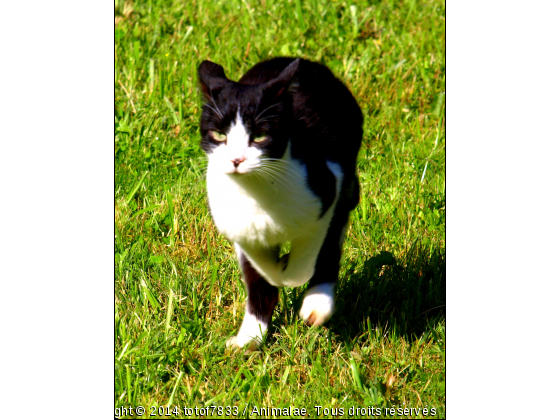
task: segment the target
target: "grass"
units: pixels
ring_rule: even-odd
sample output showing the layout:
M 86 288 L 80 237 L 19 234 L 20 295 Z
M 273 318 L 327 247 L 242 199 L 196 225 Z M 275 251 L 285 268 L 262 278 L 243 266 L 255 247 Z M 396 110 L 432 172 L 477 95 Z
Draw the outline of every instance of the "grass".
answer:
M 445 5 L 443 1 L 336 2 L 327 0 L 261 1 L 115 1 L 115 407 L 146 407 L 144 416 L 125 414 L 122 418 L 163 418 L 167 411 L 173 417 L 280 417 L 272 412 L 254 413 L 253 408 L 306 408 L 307 418 L 331 418 L 334 410 L 344 409 L 344 417 L 445 418 L 445 43 Z M 203 176 L 205 155 L 198 146 L 200 105 L 196 75 L 197 64 L 208 58 L 223 65 L 227 75 L 235 80 L 259 60 L 282 55 L 299 56 L 325 63 L 353 92 L 365 115 L 363 146 L 358 159 L 362 201 L 352 214 L 338 285 L 337 312 L 324 327 L 305 327 L 297 315 L 306 286 L 282 291 L 265 347 L 249 355 L 224 349 L 226 339 L 236 333 L 241 323 L 246 293 L 231 245 L 215 230 L 207 207 Z M 189 413 L 183 409 L 222 406 L 224 411 Z M 370 407 L 370 414 L 348 410 Z

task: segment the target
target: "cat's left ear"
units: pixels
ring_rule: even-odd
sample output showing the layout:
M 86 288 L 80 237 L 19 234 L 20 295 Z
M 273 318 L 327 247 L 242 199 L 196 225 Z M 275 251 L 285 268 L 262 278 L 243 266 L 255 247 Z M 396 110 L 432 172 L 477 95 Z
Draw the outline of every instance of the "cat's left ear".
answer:
M 300 59 L 298 58 L 290 63 L 277 77 L 273 79 L 264 86 L 264 89 L 266 93 L 271 99 L 275 99 L 283 93 L 289 91 L 290 87 L 297 83 L 297 75 L 300 64 Z
M 228 80 L 225 74 L 223 67 L 217 64 L 207 60 L 205 60 L 200 65 L 198 69 L 198 74 L 201 88 L 203 93 L 207 99 L 212 99 L 213 95 L 216 95 L 224 87 Z

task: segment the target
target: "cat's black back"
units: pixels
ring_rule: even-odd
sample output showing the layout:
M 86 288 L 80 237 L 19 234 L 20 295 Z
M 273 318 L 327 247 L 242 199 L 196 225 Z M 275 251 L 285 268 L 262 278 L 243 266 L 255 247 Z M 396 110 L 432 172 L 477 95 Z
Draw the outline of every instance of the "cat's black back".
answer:
M 334 177 L 327 167 L 326 161 L 338 162 L 345 174 L 344 201 L 353 209 L 359 200 L 359 189 L 357 180 L 354 175 L 356 159 L 361 143 L 363 118 L 359 106 L 346 86 L 332 74 L 328 68 L 320 64 L 299 58 L 298 72 L 292 81 L 290 89 L 292 100 L 292 119 L 289 131 L 291 140 L 293 157 L 302 160 L 308 168 L 308 182 L 312 191 L 320 197 L 323 205 L 323 214 L 335 198 Z M 253 85 L 262 84 L 277 77 L 296 58 L 280 57 L 259 63 L 250 69 L 238 82 L 243 85 Z
M 294 125 L 292 129 L 294 151 L 302 157 L 307 158 L 318 155 L 322 158 L 341 163 L 344 169 L 346 165 L 353 168 L 361 144 L 363 119 L 360 108 L 346 86 L 334 76 L 328 68 L 320 64 L 299 58 L 299 68 L 291 89 L 293 101 L 293 113 Z M 239 80 L 239 84 L 248 85 L 262 84 L 278 76 L 296 58 L 280 57 L 256 64 Z

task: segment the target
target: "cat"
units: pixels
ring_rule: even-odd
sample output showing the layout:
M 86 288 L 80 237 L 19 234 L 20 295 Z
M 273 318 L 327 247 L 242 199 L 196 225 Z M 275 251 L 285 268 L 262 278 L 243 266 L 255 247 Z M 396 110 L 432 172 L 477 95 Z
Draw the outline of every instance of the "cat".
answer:
M 361 109 L 348 89 L 328 68 L 318 63 L 299 58 L 278 57 L 255 65 L 237 83 L 228 79 L 222 66 L 209 61 L 202 62 L 198 69 L 203 105 L 200 123 L 201 147 L 207 155 L 208 163 L 206 177 L 209 208 L 218 231 L 234 244 L 247 289 L 246 311 L 238 334 L 227 340 L 226 347 L 256 349 L 262 344 L 277 301 L 279 287 L 296 287 L 310 282 L 299 313 L 307 325 L 320 325 L 326 322 L 334 312 L 335 285 L 338 279 L 342 249 L 350 213 L 359 202 L 359 185 L 356 173 L 356 159 L 361 144 L 363 119 Z M 291 243 L 291 251 L 280 259 L 280 246 L 285 243 Z

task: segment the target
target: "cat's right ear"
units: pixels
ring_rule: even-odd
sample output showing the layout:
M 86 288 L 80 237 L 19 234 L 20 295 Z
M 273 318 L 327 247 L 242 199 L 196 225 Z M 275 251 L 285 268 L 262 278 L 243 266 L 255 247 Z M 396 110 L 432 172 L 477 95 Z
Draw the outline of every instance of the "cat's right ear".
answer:
M 223 67 L 205 59 L 200 65 L 198 69 L 198 75 L 201 89 L 205 97 L 210 100 L 215 95 L 224 87 L 228 79 L 225 74 Z
M 300 63 L 300 59 L 298 58 L 293 61 L 275 78 L 270 81 L 264 85 L 264 90 L 266 95 L 271 99 L 275 99 L 285 92 L 290 90 L 290 88 L 297 84 L 298 74 Z

